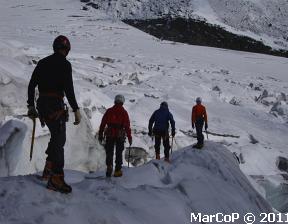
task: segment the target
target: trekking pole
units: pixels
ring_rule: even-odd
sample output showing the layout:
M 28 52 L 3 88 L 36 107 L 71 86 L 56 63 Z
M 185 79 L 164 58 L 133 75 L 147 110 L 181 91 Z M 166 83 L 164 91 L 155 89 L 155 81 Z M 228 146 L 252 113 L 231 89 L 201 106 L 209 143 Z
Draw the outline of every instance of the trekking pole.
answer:
M 174 137 L 172 137 L 171 150 L 171 154 L 172 156 L 173 147 Z
M 209 140 L 208 135 L 207 129 L 205 132 L 206 132 L 207 140 Z
M 30 162 L 32 159 L 33 152 L 34 142 L 35 137 L 36 123 L 36 118 L 31 119 L 33 120 L 33 124 L 32 137 L 31 141 L 30 156 Z
M 130 151 L 131 147 L 128 147 L 128 168 L 130 168 Z

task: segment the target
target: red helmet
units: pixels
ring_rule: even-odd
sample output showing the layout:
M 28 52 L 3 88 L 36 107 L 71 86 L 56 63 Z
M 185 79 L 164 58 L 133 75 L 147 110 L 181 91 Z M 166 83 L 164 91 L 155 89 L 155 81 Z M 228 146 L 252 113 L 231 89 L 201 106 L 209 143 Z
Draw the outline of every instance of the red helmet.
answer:
M 57 37 L 56 37 L 53 43 L 53 48 L 54 52 L 59 51 L 57 50 L 63 49 L 69 51 L 70 51 L 71 47 L 69 39 L 65 36 L 61 35 Z

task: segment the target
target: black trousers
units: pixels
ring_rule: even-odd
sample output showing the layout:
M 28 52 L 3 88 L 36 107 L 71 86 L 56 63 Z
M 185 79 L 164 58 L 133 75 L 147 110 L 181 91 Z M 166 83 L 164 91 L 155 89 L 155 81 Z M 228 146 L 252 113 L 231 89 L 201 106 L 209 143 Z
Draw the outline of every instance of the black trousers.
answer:
M 154 148 L 155 146 L 155 152 L 156 154 L 160 154 L 160 150 L 161 140 L 162 140 L 164 148 L 164 154 L 165 158 L 169 158 L 170 144 L 169 139 L 169 135 L 168 131 L 163 131 L 165 132 L 159 131 L 154 131 L 155 139 L 155 143 Z
M 66 140 L 66 119 L 64 113 L 59 117 L 51 119 L 49 117 L 56 112 L 64 109 L 64 104 L 63 100 L 53 97 L 39 97 L 37 101 L 37 107 L 41 121 L 43 119 L 49 130 L 51 135 L 50 142 L 48 143 L 48 147 L 46 151 L 47 156 L 46 161 L 49 161 L 53 163 L 53 173 L 58 174 L 63 174 L 64 162 L 64 147 Z
M 204 143 L 204 136 L 202 130 L 203 132 L 204 120 L 205 119 L 198 119 L 197 121 L 196 119 L 195 125 L 197 137 L 197 144 L 199 144 L 203 145 Z
M 48 147 L 46 151 L 47 156 L 46 160 L 52 162 L 53 164 L 53 173 L 58 174 L 64 174 L 64 169 L 63 171 L 64 165 L 64 147 L 66 140 L 66 126 L 65 119 L 61 118 L 61 119 L 47 123 L 46 124 L 49 129 L 51 136 L 49 144 L 48 142 Z
M 122 138 L 116 138 L 106 137 L 106 142 L 105 146 L 106 154 L 106 165 L 109 166 L 113 166 L 114 147 L 115 145 L 116 147 L 116 149 L 115 170 L 121 170 L 123 162 L 122 155 L 122 154 L 124 150 L 124 142 Z

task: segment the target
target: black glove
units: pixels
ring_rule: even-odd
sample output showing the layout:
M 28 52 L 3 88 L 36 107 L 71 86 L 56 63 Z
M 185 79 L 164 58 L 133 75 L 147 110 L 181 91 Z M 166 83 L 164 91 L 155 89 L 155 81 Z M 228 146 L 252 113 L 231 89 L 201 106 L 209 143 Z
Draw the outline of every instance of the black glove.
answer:
M 152 131 L 149 131 L 148 134 L 149 137 L 152 137 Z
M 192 129 L 196 128 L 195 127 L 193 122 L 192 125 Z
M 205 128 L 206 132 L 208 128 L 208 124 L 206 123 L 205 123 Z
M 81 118 L 80 110 L 78 109 L 74 112 L 75 120 L 74 125 L 76 125 L 80 124 L 81 120 L 82 116 Z
M 129 145 L 131 148 L 132 142 L 132 138 L 128 138 Z
M 173 128 L 172 133 L 172 137 L 176 136 L 175 135 L 175 130 Z
M 103 134 L 99 134 L 98 139 L 101 144 L 103 140 Z
M 28 113 L 27 114 L 30 119 L 34 119 L 38 117 L 38 113 L 35 107 L 33 106 L 28 106 Z

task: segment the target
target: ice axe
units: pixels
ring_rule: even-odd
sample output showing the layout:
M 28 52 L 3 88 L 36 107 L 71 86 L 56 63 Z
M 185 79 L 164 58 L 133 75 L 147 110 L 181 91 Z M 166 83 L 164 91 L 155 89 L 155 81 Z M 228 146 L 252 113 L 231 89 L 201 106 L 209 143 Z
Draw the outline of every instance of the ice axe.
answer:
M 208 135 L 207 129 L 204 131 L 206 132 L 207 140 L 209 140 Z
M 32 159 L 33 153 L 34 141 L 35 137 L 36 123 L 36 118 L 34 118 L 32 119 L 33 123 L 33 127 L 32 134 L 31 142 L 30 155 L 30 162 Z

